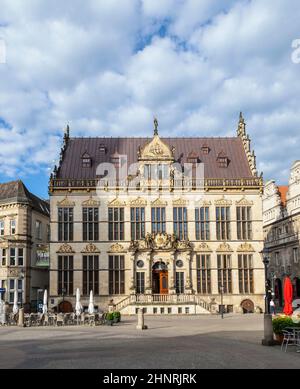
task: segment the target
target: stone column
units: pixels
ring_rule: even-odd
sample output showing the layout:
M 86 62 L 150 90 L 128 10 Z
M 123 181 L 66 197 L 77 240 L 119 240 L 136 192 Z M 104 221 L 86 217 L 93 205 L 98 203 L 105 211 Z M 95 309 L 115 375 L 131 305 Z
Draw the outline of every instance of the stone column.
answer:
M 146 258 L 148 266 L 148 273 L 146 276 L 146 283 L 145 294 L 147 294 L 151 295 L 152 293 L 152 265 L 153 259 L 152 261 L 151 253 L 148 253 Z
M 136 262 L 135 253 L 133 252 L 131 253 L 130 254 L 131 263 L 132 269 L 132 274 L 130 284 L 130 294 L 136 294 Z
M 176 280 L 176 273 L 175 258 L 175 254 L 176 253 L 172 252 L 170 254 L 170 260 L 168 270 L 169 277 L 168 278 L 169 294 L 176 294 L 176 288 L 175 284 Z
M 192 275 L 191 258 L 191 252 L 187 252 L 189 253 L 186 253 L 186 261 L 188 264 L 188 268 L 186 280 L 185 285 L 185 293 L 190 294 L 192 294 L 193 290 L 192 289 Z

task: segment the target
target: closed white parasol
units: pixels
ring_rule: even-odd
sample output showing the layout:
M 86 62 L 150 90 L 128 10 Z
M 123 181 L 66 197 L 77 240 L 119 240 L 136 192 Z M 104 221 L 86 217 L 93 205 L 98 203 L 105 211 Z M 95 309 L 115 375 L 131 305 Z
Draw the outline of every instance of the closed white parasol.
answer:
M 16 289 L 14 292 L 14 297 L 13 312 L 15 314 L 17 314 L 19 310 L 18 305 L 18 292 Z
M 88 312 L 89 314 L 93 314 L 94 312 L 94 301 L 93 296 L 93 292 L 91 289 L 90 293 L 90 297 L 89 301 Z
M 80 316 L 82 312 L 82 306 L 80 302 L 80 291 L 78 287 L 76 290 L 76 301 L 75 310 L 76 316 Z
M 45 290 L 44 293 L 43 302 L 43 306 L 42 310 L 44 315 L 47 314 L 48 310 L 47 304 L 48 300 L 47 290 Z

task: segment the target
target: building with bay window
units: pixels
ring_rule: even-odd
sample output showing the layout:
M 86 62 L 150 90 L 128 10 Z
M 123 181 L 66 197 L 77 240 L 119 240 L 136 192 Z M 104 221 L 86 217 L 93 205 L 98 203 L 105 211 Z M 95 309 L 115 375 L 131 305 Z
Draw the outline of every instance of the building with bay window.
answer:
M 268 277 L 275 296 L 275 301 L 279 307 L 283 307 L 283 289 L 285 276 L 288 275 L 292 279 L 294 296 L 295 300 L 300 298 L 300 256 L 299 252 L 300 242 L 300 161 L 295 161 L 292 165 L 290 172 L 289 183 L 285 186 L 278 186 L 273 179 L 268 181 L 265 185 L 263 200 L 263 221 L 265 245 L 269 252 L 270 262 L 268 270 Z
M 32 310 L 37 309 L 38 300 L 42 297 L 44 289 L 49 288 L 49 236 L 50 232 L 49 207 L 49 203 L 30 193 L 22 181 L 20 180 L 6 183 L 0 184 L 0 284 L 2 300 L 13 304 L 15 290 L 18 290 L 18 300 L 19 304 L 30 305 Z
M 262 201 L 263 179 L 257 175 L 255 156 L 251 149 L 243 118 L 240 114 L 236 136 L 225 138 L 161 138 L 158 133 L 158 122 L 154 120 L 154 133 L 152 138 L 135 137 L 119 138 L 72 138 L 66 128 L 59 164 L 54 170 L 50 178 L 49 189 L 51 209 L 50 280 L 50 306 L 66 310 L 74 309 L 76 288 L 80 288 L 82 304 L 88 307 L 90 289 L 94 293 L 96 307 L 103 309 L 113 300 L 116 308 L 124 313 L 133 314 L 137 308 L 143 306 L 147 314 L 207 313 L 220 311 L 222 290 L 224 308 L 229 312 L 259 312 L 263 308 L 264 284 L 264 271 L 260 253 L 263 246 L 262 215 Z

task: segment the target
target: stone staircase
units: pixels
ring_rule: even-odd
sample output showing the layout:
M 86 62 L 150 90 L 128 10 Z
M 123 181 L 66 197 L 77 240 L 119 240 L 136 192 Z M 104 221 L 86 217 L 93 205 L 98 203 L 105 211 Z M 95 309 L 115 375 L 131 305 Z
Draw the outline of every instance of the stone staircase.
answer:
M 176 294 L 172 295 L 162 294 L 153 294 L 149 295 L 145 294 L 132 294 L 123 299 L 115 304 L 116 310 L 124 314 L 135 314 L 137 309 L 143 307 L 146 314 L 156 314 L 167 313 L 176 314 L 180 313 L 191 314 L 208 314 L 213 313 L 210 305 L 199 296 L 192 294 Z

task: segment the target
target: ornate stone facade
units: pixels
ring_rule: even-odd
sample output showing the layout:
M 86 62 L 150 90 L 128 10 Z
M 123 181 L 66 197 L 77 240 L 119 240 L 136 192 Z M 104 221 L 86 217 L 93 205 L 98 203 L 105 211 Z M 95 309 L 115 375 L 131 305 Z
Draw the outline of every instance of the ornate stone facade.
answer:
M 300 161 L 295 161 L 291 168 L 289 182 L 288 186 L 277 186 L 273 180 L 267 182 L 265 186 L 263 200 L 263 218 L 265 246 L 269 251 L 270 263 L 268 271 L 268 276 L 275 294 L 276 302 L 281 307 L 283 303 L 283 288 L 285 275 L 289 275 L 293 283 L 294 297 L 300 298 L 300 256 L 299 252 L 300 240 Z
M 51 176 L 49 188 L 51 205 L 51 281 L 50 294 L 53 307 L 62 302 L 62 296 L 59 292 L 60 273 L 58 257 L 64 254 L 58 250 L 66 243 L 73 249 L 65 255 L 72 257 L 73 273 L 72 294 L 63 296 L 74 305 L 76 288 L 86 291 L 82 297 L 82 303 L 88 306 L 88 293 L 85 284 L 87 275 L 82 261 L 94 261 L 96 256 L 99 266 L 98 278 L 99 293 L 95 295 L 96 306 L 105 307 L 111 298 L 124 313 L 133 313 L 138 304 L 148 305 L 148 313 L 181 313 L 217 312 L 221 303 L 220 286 L 225 280 L 229 289 L 222 298 L 227 311 L 240 311 L 244 301 L 251 301 L 254 307 L 263 307 L 264 283 L 264 272 L 260 254 L 263 245 L 262 222 L 262 178 L 256 175 L 255 160 L 248 144 L 243 118 L 239 119 L 238 137 L 220 140 L 195 138 L 191 142 L 185 138 L 159 138 L 156 121 L 155 133 L 152 139 L 129 139 L 113 140 L 114 145 L 106 143 L 106 138 L 99 138 L 100 151 L 93 155 L 92 148 L 87 150 L 91 160 L 89 168 L 78 166 L 76 176 L 68 176 L 68 165 L 81 163 L 80 156 L 75 154 L 78 140 L 65 136 L 63 150 L 69 150 Z M 59 226 L 64 224 L 59 219 L 59 208 L 66 207 L 72 210 L 73 240 L 59 241 Z M 251 229 L 248 236 L 238 237 L 237 207 L 249 208 Z M 242 269 L 254 275 L 247 285 L 241 292 L 241 283 L 247 281 L 239 279 L 239 256 L 248 256 L 250 269 Z M 96 168 L 100 160 L 115 166 L 114 181 L 105 175 L 96 177 Z M 134 164 L 128 175 L 122 179 L 121 173 L 122 162 L 126 160 Z M 94 237 L 95 225 L 95 208 L 97 212 L 98 239 L 82 239 L 87 230 Z M 216 157 L 224 153 L 227 159 L 225 168 Z M 200 176 L 195 168 L 202 163 L 204 167 Z M 182 174 L 181 167 L 188 171 L 187 175 Z M 218 208 L 220 220 L 215 217 Z M 222 220 L 226 212 L 228 220 Z M 223 236 L 226 228 L 229 236 Z M 217 228 L 222 236 L 218 237 Z

